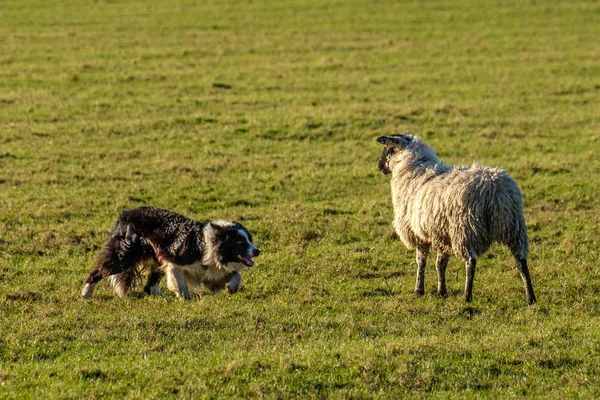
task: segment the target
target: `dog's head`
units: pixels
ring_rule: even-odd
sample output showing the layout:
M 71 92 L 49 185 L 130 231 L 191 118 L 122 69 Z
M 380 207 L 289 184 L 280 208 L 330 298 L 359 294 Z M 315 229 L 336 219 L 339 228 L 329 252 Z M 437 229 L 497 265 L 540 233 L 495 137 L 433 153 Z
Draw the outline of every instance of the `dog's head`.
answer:
M 386 146 L 385 147 L 379 160 L 378 166 L 380 171 L 385 174 L 391 173 L 395 165 L 406 156 L 412 156 L 415 160 L 422 161 L 437 161 L 437 157 L 434 151 L 430 147 L 423 143 L 420 138 L 409 134 L 396 134 L 387 136 L 379 136 L 376 141 Z
M 220 223 L 211 223 L 211 226 L 215 232 L 215 239 L 218 247 L 217 252 L 218 261 L 221 265 L 225 265 L 229 269 L 239 271 L 254 266 L 254 260 L 252 259 L 260 254 L 260 250 L 253 244 L 251 234 L 240 224 L 236 222 L 226 224 Z

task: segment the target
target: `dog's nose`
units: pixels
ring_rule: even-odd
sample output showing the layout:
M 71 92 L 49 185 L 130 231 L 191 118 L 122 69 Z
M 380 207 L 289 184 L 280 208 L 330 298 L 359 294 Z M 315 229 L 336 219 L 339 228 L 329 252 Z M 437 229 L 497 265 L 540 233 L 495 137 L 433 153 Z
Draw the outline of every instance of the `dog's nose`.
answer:
M 260 254 L 260 250 L 258 249 L 254 249 L 253 252 L 253 257 L 259 256 Z

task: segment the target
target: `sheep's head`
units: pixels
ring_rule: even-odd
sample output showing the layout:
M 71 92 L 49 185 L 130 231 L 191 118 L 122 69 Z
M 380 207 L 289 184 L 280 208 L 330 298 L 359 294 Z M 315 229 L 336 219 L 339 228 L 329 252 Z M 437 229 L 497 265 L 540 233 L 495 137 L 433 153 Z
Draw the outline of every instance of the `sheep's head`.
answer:
M 379 161 L 379 168 L 382 173 L 387 174 L 391 173 L 394 168 L 399 162 L 408 163 L 414 163 L 423 166 L 440 163 L 434 150 L 425 144 L 419 137 L 408 134 L 396 134 L 388 136 L 382 136 L 376 139 L 378 142 L 385 145 L 383 152 Z
M 378 137 L 376 141 L 386 146 L 385 147 L 379 161 L 378 166 L 380 171 L 385 174 L 391 174 L 393 165 L 398 157 L 397 156 L 409 146 L 410 146 L 414 138 L 411 134 L 396 134 L 394 135 Z

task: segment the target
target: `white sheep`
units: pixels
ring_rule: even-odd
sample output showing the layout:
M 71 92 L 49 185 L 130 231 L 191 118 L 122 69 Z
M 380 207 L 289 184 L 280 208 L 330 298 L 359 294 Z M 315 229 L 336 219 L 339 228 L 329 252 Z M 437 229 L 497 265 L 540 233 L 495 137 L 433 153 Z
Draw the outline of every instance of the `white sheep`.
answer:
M 415 293 L 418 297 L 424 294 L 424 274 L 427 256 L 431 248 L 437 252 L 436 268 L 438 275 L 438 296 L 447 296 L 445 274 L 448 259 L 452 254 L 466 262 L 465 302 L 471 302 L 476 263 L 476 258 L 488 250 L 492 243 L 497 242 L 508 246 L 517 262 L 517 266 L 525 285 L 527 303 L 533 305 L 536 301 L 527 265 L 528 245 L 527 230 L 523 214 L 523 199 L 516 182 L 502 169 L 474 165 L 470 168 L 462 168 L 446 165 L 439 160 L 434 150 L 422 142 L 421 138 L 406 134 L 379 137 L 377 141 L 385 146 L 379 162 L 379 170 L 385 174 L 392 174 L 391 182 L 392 198 L 394 209 L 394 227 L 401 241 L 410 249 L 416 249 L 417 271 Z

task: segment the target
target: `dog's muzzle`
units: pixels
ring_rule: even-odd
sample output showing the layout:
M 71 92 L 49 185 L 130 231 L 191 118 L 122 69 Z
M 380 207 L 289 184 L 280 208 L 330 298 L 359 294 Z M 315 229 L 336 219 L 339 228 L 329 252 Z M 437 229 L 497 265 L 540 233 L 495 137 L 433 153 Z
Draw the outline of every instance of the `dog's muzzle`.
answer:
M 250 257 L 246 256 L 240 255 L 237 256 L 240 261 L 245 265 L 251 268 L 254 264 L 254 259 L 253 261 L 252 257 L 256 257 L 260 254 L 260 250 L 256 248 L 252 250 L 252 256 Z

